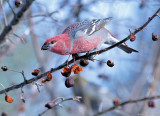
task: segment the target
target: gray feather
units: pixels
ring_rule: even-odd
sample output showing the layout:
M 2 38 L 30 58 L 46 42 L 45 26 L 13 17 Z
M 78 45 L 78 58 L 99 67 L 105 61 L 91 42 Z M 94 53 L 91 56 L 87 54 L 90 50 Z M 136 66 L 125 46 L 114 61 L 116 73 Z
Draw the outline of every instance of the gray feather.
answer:
M 63 33 L 67 33 L 72 37 L 70 38 L 75 39 L 75 36 L 78 31 L 83 31 L 81 32 L 85 33 L 90 36 L 91 35 L 102 28 L 112 20 L 112 19 L 110 16 L 109 18 L 99 19 L 95 19 L 91 21 L 85 21 L 76 23 L 71 25 L 64 30 Z
M 122 44 L 117 47 L 119 48 L 126 52 L 127 53 L 138 52 L 138 51 L 125 45 Z

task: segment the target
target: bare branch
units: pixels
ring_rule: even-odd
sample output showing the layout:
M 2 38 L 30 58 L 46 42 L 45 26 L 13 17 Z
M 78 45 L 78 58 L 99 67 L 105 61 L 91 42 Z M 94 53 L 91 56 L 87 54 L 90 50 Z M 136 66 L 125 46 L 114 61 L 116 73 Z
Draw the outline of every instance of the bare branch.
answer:
M 34 0 L 26 0 L 26 2 L 22 7 L 14 16 L 10 23 L 11 24 L 9 24 L 6 26 L 4 28 L 1 34 L 0 35 L 0 43 L 4 41 L 5 40 L 5 36 L 11 31 L 12 27 L 13 26 L 17 24 L 20 20 L 20 19 L 23 15 L 26 10 L 27 10 Z
M 117 109 L 118 107 L 126 105 L 132 103 L 136 103 L 148 100 L 156 99 L 160 99 L 160 95 L 158 96 L 145 97 L 143 98 L 134 100 L 130 100 L 126 101 L 114 106 L 107 109 L 94 115 L 94 116 L 98 116 L 113 110 Z
M 30 18 L 43 17 L 51 17 L 53 14 L 58 12 L 58 10 L 55 10 L 55 11 L 48 13 L 42 14 L 38 14 L 29 16 L 26 18 L 23 19 L 25 20 L 30 19 Z M 55 18 L 54 20 L 57 22 L 57 20 Z
M 40 114 L 38 115 L 41 116 L 42 115 L 50 109 L 51 109 L 57 106 L 61 106 L 61 102 L 62 104 L 63 102 L 73 100 L 71 101 L 76 101 L 80 102 L 80 98 L 81 99 L 83 98 L 80 96 L 75 96 L 75 97 L 64 99 L 63 97 L 59 97 L 55 99 L 54 99 L 46 104 L 45 103 L 45 107 L 49 108 L 48 109 L 44 111 Z
M 13 14 L 16 15 L 9 1 L 10 0 L 6 0 Z
M 7 92 L 12 90 L 17 89 L 23 86 L 31 83 L 37 80 L 42 78 L 42 77 L 46 76 L 48 72 L 52 73 L 58 70 L 63 68 L 63 67 L 67 65 L 67 62 L 64 63 L 59 66 L 55 68 L 51 68 L 50 71 L 48 71 L 38 76 L 32 78 L 28 80 L 25 81 L 27 82 L 23 82 L 19 84 L 14 85 L 5 89 L 6 90 L 1 90 L 0 93 L 1 94 L 2 94 L 6 91 L 8 91 Z M 75 61 L 76 60 L 79 60 L 83 58 L 88 58 L 88 60 L 91 56 L 95 55 L 100 54 L 109 50 L 123 43 L 129 39 L 130 39 L 130 34 L 129 36 L 117 43 L 111 46 L 104 49 L 98 51 L 92 52 L 89 54 L 87 54 L 82 56 L 76 57 Z M 148 19 L 146 23 L 134 31 L 132 34 L 134 34 L 134 35 L 142 30 L 150 23 L 153 18 L 155 18 L 160 11 L 160 7 L 153 15 L 152 17 Z M 68 65 L 73 63 L 74 61 L 74 59 L 73 59 L 69 61 L 68 64 Z
M 15 36 L 19 38 L 20 39 L 15 40 L 17 41 L 15 42 L 11 45 L 10 46 L 8 50 L 0 57 L 0 63 L 7 55 L 7 54 L 11 52 L 21 40 L 24 41 L 24 39 L 30 32 L 29 28 L 27 28 L 21 36 L 19 36 L 13 33 Z

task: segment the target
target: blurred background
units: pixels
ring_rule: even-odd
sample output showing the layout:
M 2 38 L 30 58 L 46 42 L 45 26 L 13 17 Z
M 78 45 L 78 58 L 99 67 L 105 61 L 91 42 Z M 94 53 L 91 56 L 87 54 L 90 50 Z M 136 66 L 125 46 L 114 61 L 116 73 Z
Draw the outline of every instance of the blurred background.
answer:
M 95 56 L 94 58 L 105 62 L 108 60 L 112 60 L 114 62 L 115 66 L 111 68 L 104 63 L 97 61 L 94 62 L 90 61 L 89 65 L 82 70 L 84 71 L 76 75 L 70 75 L 75 81 L 74 87 L 70 88 L 66 88 L 64 83 L 66 78 L 61 75 L 61 70 L 53 73 L 54 79 L 40 87 L 40 92 L 38 92 L 37 88 L 33 83 L 23 87 L 25 102 L 24 104 L 20 98 L 21 94 L 21 89 L 18 89 L 8 92 L 14 99 L 14 102 L 10 104 L 4 101 L 5 94 L 0 94 L 0 113 L 5 112 L 10 116 L 36 116 L 41 113 L 46 109 L 44 105 L 48 102 L 58 97 L 62 97 L 67 98 L 77 96 L 82 96 L 83 98 L 82 102 L 68 101 L 62 103 L 63 107 L 56 107 L 46 112 L 43 116 L 91 116 L 99 111 L 101 111 L 113 106 L 113 100 L 117 98 L 122 102 L 131 99 L 136 99 L 148 96 L 159 95 L 160 91 L 160 41 L 152 41 L 152 32 L 160 37 L 160 21 L 159 17 L 155 17 L 147 27 L 136 35 L 137 39 L 133 42 L 127 41 L 127 45 L 139 51 L 138 53 L 127 54 L 119 49 L 115 48 L 100 55 Z M 46 40 L 51 37 L 61 33 L 69 25 L 78 21 L 90 20 L 109 17 L 113 17 L 113 20 L 105 27 L 110 30 L 117 39 L 122 40 L 130 34 L 129 29 L 133 32 L 137 28 L 144 24 L 155 12 L 160 6 L 160 0 L 35 0 L 24 14 L 18 24 L 12 27 L 12 31 L 5 37 L 5 41 L 0 42 L 0 66 L 7 66 L 10 70 L 23 71 L 27 79 L 33 78 L 31 72 L 35 69 L 40 69 L 42 73 L 63 63 L 67 60 L 68 56 L 63 56 L 48 52 L 49 51 L 41 51 L 41 47 Z M 148 108 L 147 101 L 139 103 L 126 105 L 103 115 L 104 116 L 159 116 L 160 100 L 155 100 L 156 108 Z M 1 0 L 0 15 L 0 33 L 5 26 L 6 22 L 9 23 L 13 19 L 14 15 L 13 10 L 16 14 L 26 3 L 26 0 L 21 0 L 22 4 L 17 7 L 15 5 L 15 0 Z M 0 74 L 0 82 L 6 87 L 23 82 L 23 76 L 19 73 L 9 71 L 3 72 L 1 69 Z M 102 45 L 102 49 L 108 46 L 106 45 Z M 35 82 L 41 83 L 41 79 Z

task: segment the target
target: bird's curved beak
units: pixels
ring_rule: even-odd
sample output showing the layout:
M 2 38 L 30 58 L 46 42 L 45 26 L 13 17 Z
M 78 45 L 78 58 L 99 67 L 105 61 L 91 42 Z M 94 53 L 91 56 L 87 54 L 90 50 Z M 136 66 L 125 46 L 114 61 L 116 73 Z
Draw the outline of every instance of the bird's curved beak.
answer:
M 41 50 L 48 50 L 49 49 L 49 45 L 45 43 L 44 45 L 43 43 L 43 47 L 42 45 Z

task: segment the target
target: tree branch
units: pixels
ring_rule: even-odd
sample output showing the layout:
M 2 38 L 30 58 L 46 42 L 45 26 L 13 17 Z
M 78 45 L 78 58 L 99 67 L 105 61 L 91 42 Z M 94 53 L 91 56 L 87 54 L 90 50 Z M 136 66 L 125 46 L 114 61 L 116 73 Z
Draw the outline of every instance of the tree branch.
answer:
M 94 115 L 94 116 L 98 116 L 108 112 L 116 109 L 121 106 L 123 106 L 127 104 L 134 103 L 136 103 L 148 100 L 156 99 L 160 99 L 160 95 L 158 96 L 145 97 L 143 98 L 134 100 L 130 100 L 126 101 L 114 106 L 107 109 Z
M 83 98 L 80 96 L 75 96 L 75 97 L 64 99 L 63 97 L 59 97 L 55 99 L 54 99 L 46 104 L 45 105 L 45 106 L 47 109 L 38 115 L 41 116 L 50 109 L 51 109 L 57 106 L 61 106 L 61 102 L 62 103 L 66 101 L 76 101 L 81 102 L 79 101 Z
M 28 80 L 26 80 L 26 81 L 19 84 L 14 85 L 5 89 L 6 90 L 1 90 L 0 93 L 1 94 L 5 93 L 5 91 L 7 92 L 12 90 L 17 89 L 23 86 L 31 83 L 37 80 L 42 78 L 42 77 L 46 76 L 48 72 L 52 73 L 58 70 L 63 68 L 63 67 L 67 65 L 67 63 L 64 63 L 59 66 L 55 68 L 51 68 L 50 71 L 48 71 L 38 76 L 32 78 Z M 104 49 L 98 51 L 92 52 L 89 54 L 87 54 L 82 56 L 76 57 L 75 61 L 76 60 L 79 60 L 83 58 L 88 58 L 94 55 L 100 54 L 109 50 L 123 43 L 129 39 L 130 39 L 130 34 L 129 36 L 117 43 L 111 46 Z M 147 22 L 133 32 L 132 34 L 134 34 L 134 35 L 145 28 L 151 21 L 151 20 L 157 16 L 160 11 L 160 7 L 153 15 L 152 17 L 147 20 Z M 73 59 L 69 61 L 68 64 L 68 65 L 73 63 L 74 61 Z
M 5 36 L 11 31 L 12 27 L 13 26 L 17 24 L 20 20 L 20 19 L 23 15 L 26 10 L 27 10 L 34 0 L 26 0 L 26 2 L 18 12 L 16 13 L 15 14 L 12 20 L 11 20 L 10 24 L 9 24 L 6 26 L 5 26 L 0 35 L 0 43 L 4 41 L 5 40 Z

